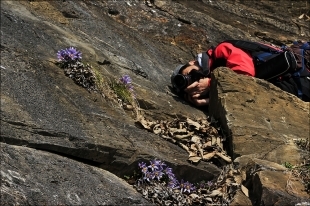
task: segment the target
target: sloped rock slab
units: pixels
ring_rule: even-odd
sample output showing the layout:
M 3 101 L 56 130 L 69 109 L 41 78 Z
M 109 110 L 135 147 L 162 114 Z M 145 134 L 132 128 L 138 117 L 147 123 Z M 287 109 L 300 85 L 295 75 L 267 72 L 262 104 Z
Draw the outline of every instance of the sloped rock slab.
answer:
M 151 205 L 151 203 L 147 202 L 134 188 L 118 177 L 104 170 L 94 167 L 63 157 L 49 153 L 25 147 L 8 145 L 1 142 L 1 205 Z
M 27 146 L 33 148 L 48 151 L 52 153 L 63 155 L 103 168 L 115 174 L 120 177 L 131 174 L 137 167 L 139 161 L 149 160 L 153 158 L 158 158 L 170 164 L 178 177 L 186 178 L 193 181 L 210 180 L 217 177 L 220 173 L 220 169 L 211 163 L 203 162 L 196 166 L 187 162 L 187 153 L 180 147 L 167 141 L 156 135 L 129 125 L 122 124 L 118 126 L 120 123 L 112 119 L 101 119 L 102 122 L 97 122 L 96 127 L 103 132 L 105 131 L 107 135 L 92 135 L 91 133 L 86 136 L 81 134 L 76 136 L 68 133 L 41 128 L 36 125 L 30 125 L 30 122 L 24 122 L 1 120 L 1 141 L 10 144 Z
M 170 71 L 178 63 L 183 62 L 192 57 L 191 53 L 195 53 L 207 48 L 209 43 L 213 44 L 227 38 L 249 39 L 256 30 L 261 31 L 274 32 L 276 37 L 283 35 L 291 37 L 292 32 L 298 35 L 301 26 L 292 25 L 291 16 L 301 10 L 302 5 L 290 8 L 288 13 L 282 12 L 276 3 L 275 9 L 261 15 L 256 14 L 264 9 L 270 2 L 241 4 L 237 3 L 226 6 L 227 2 L 191 1 L 170 2 L 166 1 L 1 1 L 1 142 L 35 148 L 63 155 L 104 168 L 120 176 L 136 168 L 136 161 L 156 157 L 169 162 L 177 174 L 195 179 L 208 179 L 216 177 L 220 171 L 211 164 L 200 164 L 196 167 L 185 162 L 188 154 L 176 145 L 163 141 L 157 136 L 133 127 L 133 121 L 119 108 L 99 99 L 99 95 L 91 94 L 74 84 L 70 79 L 64 76 L 63 72 L 53 64 L 58 50 L 70 46 L 75 46 L 83 52 L 83 59 L 98 67 L 103 74 L 105 70 L 116 76 L 130 73 L 138 88 L 147 92 L 137 94 L 139 102 L 144 109 L 148 109 L 147 113 L 157 119 L 182 116 L 200 116 L 205 114 L 185 104 L 182 100 L 167 95 Z M 283 157 L 289 149 L 283 144 L 272 152 L 268 153 L 268 159 Z M 252 134 L 249 129 L 242 131 L 243 126 L 229 120 L 229 123 L 235 124 L 234 135 L 240 133 L 240 141 Z M 247 146 L 242 148 L 238 143 L 235 148 L 239 155 L 252 152 Z M 265 142 L 257 145 L 257 155 L 264 148 Z M 249 31 L 248 23 L 255 21 L 263 24 L 252 24 L 254 28 Z M 218 15 L 218 11 L 229 12 L 230 19 L 223 15 Z M 275 16 L 277 20 L 274 24 L 268 16 Z M 103 65 L 97 65 L 96 62 L 109 62 Z M 269 151 L 276 147 L 265 147 Z M 298 154 L 291 156 L 297 160 Z M 250 9 L 244 8 L 248 4 L 250 4 Z M 280 15 L 282 24 L 278 24 Z M 279 143 L 278 138 L 272 142 Z M 241 5 L 243 9 L 235 9 Z M 270 25 L 277 26 L 270 29 Z M 290 153 L 284 157 L 289 158 Z
M 303 186 L 294 178 L 289 174 L 282 173 L 275 171 L 260 171 L 255 174 L 253 178 L 253 190 L 251 195 L 253 196 L 253 201 L 254 205 L 273 205 L 277 206 L 288 205 L 295 205 L 299 203 L 309 201 L 309 196 L 304 190 Z
M 309 139 L 309 104 L 290 94 L 285 92 L 264 80 L 237 74 L 228 68 L 222 67 L 215 70 L 212 77 L 213 79 L 211 91 L 210 114 L 220 121 L 223 128 L 231 141 L 230 150 L 235 158 L 239 156 L 248 154 L 281 164 L 289 160 L 293 161 L 297 163 L 301 160 L 298 149 L 293 143 L 294 139 Z
M 306 201 L 309 196 L 305 190 L 305 188 L 300 179 L 295 176 L 289 169 L 277 163 L 251 157 L 251 155 L 244 155 L 235 159 L 234 163 L 240 171 L 241 177 L 243 183 L 249 190 L 248 194 L 251 198 L 253 205 L 293 205 L 302 202 Z
M 100 71 L 111 69 L 111 73 L 117 78 L 126 72 L 132 75 L 134 82 L 140 85 L 144 90 L 148 92 L 148 96 L 137 95 L 140 99 L 155 100 L 157 105 L 164 105 L 156 109 L 157 114 L 164 114 L 159 111 L 180 112 L 169 103 L 172 99 L 166 100 L 167 95 L 158 88 L 156 84 L 166 87 L 168 80 L 162 71 L 150 66 L 151 60 L 162 57 L 152 53 L 156 49 L 155 44 L 150 46 L 150 42 L 141 47 L 148 38 L 143 38 L 135 31 L 116 23 L 110 15 L 102 10 L 105 6 L 97 8 L 96 4 L 105 5 L 105 2 L 85 2 L 88 6 L 81 2 L 62 2 L 78 8 L 75 15 L 59 1 L 44 2 L 40 1 L 29 2 L 25 1 L 1 1 L 1 22 L 4 29 L 1 49 L 1 142 L 14 145 L 21 145 L 67 156 L 106 169 L 120 177 L 134 171 L 140 159 L 158 158 L 172 165 L 177 175 L 186 176 L 193 179 L 214 179 L 221 171 L 214 165 L 205 163 L 195 166 L 188 163 L 186 152 L 176 145 L 169 143 L 158 136 L 133 126 L 134 122 L 117 103 L 113 104 L 97 94 L 89 92 L 76 84 L 69 78 L 64 75 L 62 69 L 55 66 L 57 50 L 70 46 L 75 46 L 83 52 L 83 60 L 92 62 L 109 60 L 111 68 L 100 67 Z M 129 71 L 135 68 L 135 64 L 152 71 L 151 80 L 144 78 Z M 201 112 L 187 105 L 182 110 L 183 115 L 205 115 Z M 76 17 L 90 17 L 86 13 L 92 11 L 99 15 L 92 18 L 86 18 L 81 21 L 75 21 Z M 136 39 L 145 40 L 135 46 L 133 38 L 126 39 L 122 34 L 130 35 Z M 141 56 L 141 51 L 149 51 L 148 59 Z M 167 62 L 162 59 L 160 65 L 167 70 Z M 122 1 L 117 1 L 117 6 L 121 4 L 128 8 L 132 8 Z M 119 44 L 129 49 L 119 49 Z M 59 11 L 65 11 L 66 19 Z M 157 82 L 155 76 L 162 81 Z M 160 118 L 167 117 L 167 113 Z M 166 56 L 167 52 L 161 55 Z
M 294 143 L 294 139 L 309 139 L 309 104 L 288 93 L 284 92 L 266 81 L 255 78 L 237 74 L 228 68 L 220 67 L 215 70 L 212 75 L 213 80 L 211 84 L 211 95 L 209 111 L 214 118 L 220 121 L 222 127 L 230 143 L 228 146 L 231 155 L 233 155 L 234 163 L 240 170 L 243 177 L 241 182 L 247 187 L 249 196 L 253 205 L 289 205 L 296 204 L 307 199 L 308 195 L 298 178 L 294 178 L 290 172 L 282 165 L 286 162 L 297 164 L 303 162 L 301 150 Z

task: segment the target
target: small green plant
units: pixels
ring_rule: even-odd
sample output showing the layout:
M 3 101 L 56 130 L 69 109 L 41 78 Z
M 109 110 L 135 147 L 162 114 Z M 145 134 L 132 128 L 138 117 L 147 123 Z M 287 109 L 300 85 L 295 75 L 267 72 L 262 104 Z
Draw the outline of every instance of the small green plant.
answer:
M 104 95 L 105 89 L 105 82 L 103 77 L 100 72 L 96 69 L 93 69 L 95 78 L 95 83 L 96 87 L 100 93 L 104 96 L 106 95 Z
M 118 97 L 119 98 L 125 103 L 126 103 L 130 104 L 133 100 L 131 92 L 127 90 L 126 86 L 116 81 L 113 81 L 110 86 L 111 86 L 111 88 L 115 93 Z
M 288 162 L 284 162 L 284 166 L 287 168 L 292 169 L 293 167 L 293 165 L 292 164 Z
M 85 88 L 90 91 L 97 91 L 104 97 L 115 100 L 128 110 L 132 110 L 135 112 L 135 116 L 138 117 L 139 113 L 139 107 L 134 92 L 131 79 L 128 74 L 123 76 L 117 80 L 112 80 L 104 78 L 100 72 L 96 69 L 92 67 L 89 63 L 82 63 L 82 53 L 74 47 L 70 47 L 68 48 L 59 50 L 57 53 L 58 62 L 55 64 L 64 70 L 65 75 L 72 79 L 75 83 Z
M 122 101 L 127 104 L 133 104 L 133 103 L 135 99 L 135 95 L 133 91 L 133 87 L 131 83 L 132 83 L 131 78 L 128 76 L 130 75 L 125 75 L 122 77 L 117 81 L 113 81 L 110 86 L 111 86 L 111 88 Z

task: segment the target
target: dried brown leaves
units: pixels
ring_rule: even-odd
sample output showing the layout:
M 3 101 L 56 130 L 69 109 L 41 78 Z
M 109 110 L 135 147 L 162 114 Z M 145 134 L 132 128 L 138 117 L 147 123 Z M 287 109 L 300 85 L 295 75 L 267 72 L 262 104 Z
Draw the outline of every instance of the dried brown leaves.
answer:
M 208 161 L 214 158 L 220 159 L 223 163 L 231 163 L 232 161 L 223 148 L 223 137 L 219 134 L 217 129 L 210 125 L 207 119 L 201 119 L 193 120 L 188 118 L 185 120 L 176 119 L 171 121 L 148 121 L 142 116 L 138 121 L 143 127 L 149 131 L 161 136 L 162 137 L 167 140 L 177 144 L 182 148 L 188 152 L 189 156 L 188 160 L 191 162 L 196 163 L 202 160 L 204 161 Z
M 224 138 L 220 135 L 215 127 L 211 126 L 207 119 L 201 119 L 193 120 L 188 118 L 184 120 L 176 119 L 169 121 L 149 121 L 140 116 L 138 122 L 141 126 L 149 131 L 154 133 L 171 142 L 177 144 L 182 148 L 188 152 L 188 162 L 197 163 L 200 161 L 210 161 L 216 158 L 222 163 L 223 168 L 221 173 L 215 182 L 212 182 L 208 187 L 208 183 L 204 183 L 202 187 L 198 186 L 196 192 L 189 194 L 185 194 L 176 189 L 169 188 L 163 183 L 155 182 L 151 184 L 136 186 L 137 190 L 142 193 L 145 198 L 151 200 L 153 203 L 161 205 L 210 205 L 212 204 L 227 205 L 233 200 L 236 192 L 240 187 L 240 183 L 236 183 L 235 176 L 240 176 L 240 172 L 233 169 L 231 158 L 228 156 L 223 148 L 223 144 Z

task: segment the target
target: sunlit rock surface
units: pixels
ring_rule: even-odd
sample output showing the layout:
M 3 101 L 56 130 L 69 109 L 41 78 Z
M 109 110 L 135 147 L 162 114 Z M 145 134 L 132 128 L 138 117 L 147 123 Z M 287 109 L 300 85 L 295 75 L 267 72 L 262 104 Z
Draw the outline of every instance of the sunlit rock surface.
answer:
M 295 138 L 309 138 L 309 115 L 307 110 L 310 106 L 262 81 L 226 73 L 217 80 L 222 84 L 212 86 L 215 97 L 209 108 L 198 109 L 187 104 L 170 91 L 170 75 L 175 66 L 193 58 L 194 55 L 226 39 L 245 39 L 275 43 L 290 43 L 296 39 L 309 39 L 309 26 L 306 15 L 309 9 L 305 3 L 295 4 L 289 1 L 272 2 L 266 1 L 253 2 L 203 1 L 57 1 L 1 1 L 1 147 L 2 151 L 1 180 L 7 184 L 1 184 L 1 200 L 18 204 L 115 204 L 145 204 L 145 200 L 121 179 L 116 178 L 110 172 L 121 178 L 137 169 L 137 162 L 157 157 L 170 164 L 178 176 L 193 181 L 216 179 L 222 170 L 216 166 L 202 160 L 197 166 L 187 162 L 188 154 L 181 147 L 137 126 L 131 112 L 123 109 L 116 101 L 112 101 L 98 93 L 88 91 L 64 75 L 64 71 L 55 65 L 57 51 L 72 45 L 82 52 L 84 62 L 91 64 L 105 78 L 118 78 L 125 74 L 129 74 L 133 81 L 137 99 L 143 115 L 149 119 L 162 120 L 177 118 L 205 118 L 210 112 L 219 119 L 227 130 L 227 149 L 234 158 L 244 155 L 280 164 L 286 161 L 295 164 L 301 162 L 299 150 L 291 141 Z M 254 197 L 249 191 L 250 198 L 240 195 L 243 199 L 234 200 L 235 205 L 251 201 L 254 205 L 265 200 L 267 190 L 247 187 L 260 194 Z M 253 182 L 261 181 L 262 173 L 257 173 Z M 105 185 L 105 190 L 99 189 L 107 179 L 114 180 Z M 293 203 L 297 203 L 298 199 L 289 199 Z M 242 85 L 236 85 L 236 77 Z M 263 188 L 269 188 L 268 184 L 264 184 Z M 107 190 L 112 196 L 106 196 Z M 302 191 L 299 196 L 304 197 Z

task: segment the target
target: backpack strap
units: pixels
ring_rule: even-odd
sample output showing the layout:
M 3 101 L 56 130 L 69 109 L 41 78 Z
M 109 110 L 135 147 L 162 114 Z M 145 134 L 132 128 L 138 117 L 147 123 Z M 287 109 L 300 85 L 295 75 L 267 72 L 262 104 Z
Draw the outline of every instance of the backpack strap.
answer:
M 209 63 L 209 57 L 207 53 L 205 52 L 202 53 L 202 58 L 201 62 L 202 66 L 201 64 L 203 70 L 203 74 L 207 76 L 208 76 L 210 72 Z
M 310 42 L 304 42 L 304 43 L 300 41 L 294 41 L 292 46 L 288 47 L 286 45 L 286 50 L 292 51 L 294 54 L 296 58 L 298 65 L 299 71 L 296 71 L 300 73 L 293 74 L 296 76 L 298 75 L 302 77 L 303 76 L 310 76 Z
M 300 54 L 302 57 L 302 68 L 300 72 L 301 73 L 303 72 L 306 67 L 305 61 L 306 63 L 306 56 L 305 58 L 306 52 L 306 50 L 309 50 L 310 52 L 310 42 L 307 42 L 303 43 L 300 47 Z
M 306 63 L 306 59 L 305 54 L 306 50 L 309 50 L 310 52 L 310 42 L 301 43 L 300 41 L 294 41 L 293 44 L 294 45 L 298 47 L 299 52 L 295 54 L 299 56 L 301 69 L 293 74 L 293 77 L 298 87 L 298 95 L 301 99 L 303 95 L 304 94 L 308 96 L 307 91 L 309 94 L 309 86 L 306 86 L 304 82 L 303 83 L 301 77 L 305 77 L 307 83 L 309 84 L 308 78 L 310 74 L 309 75 L 309 71 L 305 68 L 307 67 Z
M 245 50 L 253 52 L 257 52 L 261 50 L 260 46 L 256 44 L 254 44 L 251 42 L 240 40 L 227 40 L 223 42 L 231 43 L 232 45 L 241 49 L 245 49 Z
M 274 53 L 278 53 L 279 51 L 270 47 L 257 43 L 248 41 L 240 40 L 227 40 L 223 42 L 231 43 L 234 46 L 241 49 L 246 50 L 251 53 L 256 52 L 264 51 L 267 52 Z
M 208 56 L 207 52 L 203 52 L 198 54 L 197 53 L 196 59 L 199 65 L 202 69 L 202 73 L 206 76 L 208 76 L 210 74 L 209 61 L 209 54 Z

